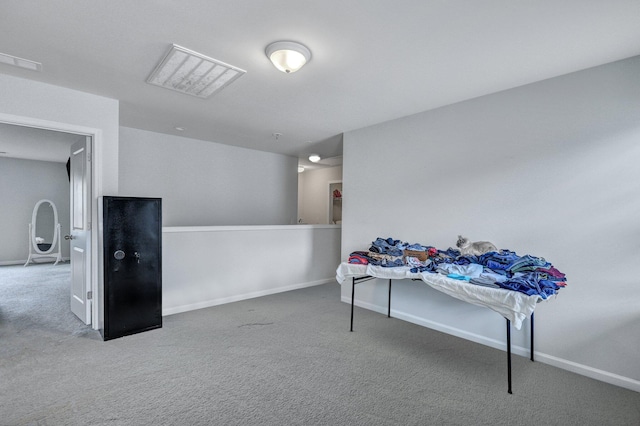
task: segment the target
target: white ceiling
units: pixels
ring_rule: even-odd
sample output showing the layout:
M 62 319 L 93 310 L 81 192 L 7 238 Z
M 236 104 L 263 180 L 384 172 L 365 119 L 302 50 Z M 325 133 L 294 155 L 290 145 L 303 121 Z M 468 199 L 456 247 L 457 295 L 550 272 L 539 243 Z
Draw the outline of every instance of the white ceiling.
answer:
M 15 158 L 34 160 L 56 162 L 66 162 L 70 155 L 70 147 L 83 136 L 42 129 L 24 127 L 0 123 L 0 156 Z
M 26 70 L 0 63 L 0 72 L 92 93 L 120 100 L 120 125 L 300 157 L 315 152 L 326 158 L 341 155 L 341 133 L 351 130 L 640 54 L 640 0 L 376 0 L 274 0 L 270 1 L 204 0 L 71 0 L 27 1 L 3 1 L 0 7 L 0 52 L 43 63 L 41 72 Z M 153 86 L 144 82 L 173 43 L 246 70 L 245 75 L 213 97 L 205 100 Z M 312 60 L 296 74 L 285 74 L 275 69 L 264 55 L 265 46 L 277 40 L 293 40 L 305 44 L 312 52 Z

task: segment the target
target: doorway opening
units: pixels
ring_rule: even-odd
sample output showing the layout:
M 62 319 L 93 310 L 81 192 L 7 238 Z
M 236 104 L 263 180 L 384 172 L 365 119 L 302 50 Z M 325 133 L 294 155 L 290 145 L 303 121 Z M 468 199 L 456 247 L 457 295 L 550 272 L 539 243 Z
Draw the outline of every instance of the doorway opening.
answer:
M 336 166 L 319 168 L 305 171 L 298 174 L 298 224 L 340 224 L 342 220 L 342 164 Z M 341 195 L 337 197 L 338 193 L 333 194 L 337 188 Z
M 12 134 L 9 138 L 1 138 L 3 145 L 0 149 L 3 153 L 0 159 L 6 164 L 12 162 L 17 164 L 23 173 L 3 177 L 7 182 L 13 197 L 20 199 L 20 203 L 8 203 L 13 209 L 5 209 L 5 215 L 14 215 L 13 219 L 8 221 L 15 230 L 8 245 L 13 247 L 14 252 L 0 257 L 0 265 L 9 265 L 27 258 L 27 231 L 21 231 L 21 225 L 16 225 L 15 221 L 26 215 L 21 214 L 25 204 L 32 204 L 42 198 L 51 198 L 49 194 L 34 195 L 38 192 L 38 184 L 34 182 L 33 176 L 45 169 L 63 169 L 62 176 L 66 185 L 66 195 L 57 190 L 58 210 L 64 210 L 59 219 L 63 229 L 61 235 L 70 236 L 70 195 L 72 190 L 66 168 L 66 163 L 70 156 L 70 148 L 76 140 L 88 140 L 93 149 L 97 130 L 63 123 L 48 122 L 27 117 L 19 117 L 0 114 L 0 132 Z M 97 264 L 96 256 L 91 256 L 96 250 L 90 250 L 85 270 L 88 271 L 88 289 L 93 294 L 98 295 Z M 70 290 L 74 270 L 69 267 L 70 252 L 69 245 L 64 244 L 62 256 L 70 270 L 67 289 Z M 91 196 L 83 208 L 83 214 L 90 219 L 95 215 Z M 98 313 L 94 308 L 86 321 L 94 330 L 98 328 Z M 69 293 L 67 290 L 66 310 L 70 312 Z M 25 252 L 16 254 L 15 250 L 20 251 L 22 244 Z M 10 168 L 3 167 L 3 176 Z M 31 219 L 24 219 L 26 224 Z M 23 224 L 25 230 L 29 225 Z M 96 297 L 93 302 L 97 304 Z M 33 268 L 29 273 L 34 273 Z M 95 167 L 91 173 L 95 173 Z

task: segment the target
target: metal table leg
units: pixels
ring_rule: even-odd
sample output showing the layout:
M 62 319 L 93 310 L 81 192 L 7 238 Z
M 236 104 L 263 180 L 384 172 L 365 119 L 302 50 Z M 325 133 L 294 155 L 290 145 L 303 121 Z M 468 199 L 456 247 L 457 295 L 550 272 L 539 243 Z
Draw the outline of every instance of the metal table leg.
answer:
M 530 346 L 530 360 L 534 362 L 534 314 L 532 311 L 531 318 L 531 327 Z
M 511 328 L 511 321 L 507 318 L 507 327 L 506 331 L 507 341 L 507 348 L 508 380 L 508 393 L 512 395 L 512 385 L 511 362 L 511 332 L 510 334 Z
M 353 329 L 354 315 L 355 293 L 355 285 L 359 283 L 375 279 L 375 277 L 367 276 L 361 276 L 359 277 L 352 277 L 352 281 L 351 314 L 351 325 L 350 330 L 352 333 Z
M 351 322 L 350 331 L 353 332 L 353 328 L 354 310 L 354 306 L 355 286 L 355 277 L 353 277 L 352 280 L 352 289 L 351 308 Z
M 388 318 L 390 318 L 391 304 L 391 285 L 392 279 L 389 279 L 388 292 Z

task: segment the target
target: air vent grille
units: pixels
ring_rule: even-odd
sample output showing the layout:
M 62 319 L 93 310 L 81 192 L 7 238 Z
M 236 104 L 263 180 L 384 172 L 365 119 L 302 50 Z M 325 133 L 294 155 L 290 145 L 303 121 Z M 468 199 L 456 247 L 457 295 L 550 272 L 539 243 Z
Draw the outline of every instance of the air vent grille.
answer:
M 27 69 L 40 72 L 42 69 L 42 65 L 41 63 L 3 53 L 0 53 L 0 63 L 2 63 Z
M 194 96 L 202 98 L 207 98 L 219 91 L 243 75 L 246 71 L 174 44 L 146 81 L 151 84 Z

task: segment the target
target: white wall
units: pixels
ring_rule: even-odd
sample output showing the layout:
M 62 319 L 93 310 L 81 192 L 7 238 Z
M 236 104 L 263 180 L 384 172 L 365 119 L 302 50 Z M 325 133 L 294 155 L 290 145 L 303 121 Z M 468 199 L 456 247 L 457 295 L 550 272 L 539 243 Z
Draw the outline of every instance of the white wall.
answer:
M 34 206 L 40 199 L 48 199 L 55 202 L 62 235 L 69 234 L 69 182 L 65 163 L 38 161 L 10 158 L 0 158 L 0 199 L 2 203 L 0 210 L 0 234 L 2 243 L 0 245 L 0 265 L 22 263 L 26 262 L 29 253 L 28 232 Z M 63 258 L 69 258 L 69 241 L 62 239 L 61 244 Z M 37 260 L 37 262 L 54 261 L 54 258 Z
M 118 146 L 119 104 L 117 100 L 102 97 L 78 91 L 0 74 L 0 121 L 14 122 L 13 117 L 20 121 L 25 117 L 38 121 L 42 127 L 58 130 L 60 125 L 64 124 L 79 128 L 96 129 L 99 133 L 96 148 L 100 151 L 97 156 L 98 162 L 93 166 L 99 169 L 98 179 L 105 193 L 113 194 L 118 192 Z M 97 197 L 103 194 L 94 194 L 94 203 L 97 202 Z
M 138 196 L 159 197 L 163 199 L 163 226 L 259 225 L 283 225 L 296 223 L 297 201 L 297 158 L 181 137 L 122 127 L 120 131 L 120 194 L 124 196 Z
M 539 360 L 640 391 L 640 275 L 636 272 L 640 254 L 640 166 L 640 56 L 347 133 L 344 137 L 344 200 L 342 258 L 355 250 L 365 249 L 379 235 L 446 248 L 455 244 L 458 233 L 476 240 L 491 240 L 496 246 L 546 258 L 567 275 L 569 284 L 556 299 L 540 304 L 536 311 L 536 349 Z M 396 314 L 490 345 L 505 342 L 505 320 L 491 311 L 466 304 L 411 282 L 401 282 L 393 288 Z M 387 302 L 383 283 L 360 285 L 355 294 L 361 303 L 381 307 Z M 513 339 L 515 345 L 527 347 L 528 324 Z M 344 287 L 343 299 L 350 298 L 350 289 Z
M 0 74 L 0 122 L 26 124 L 47 129 L 94 135 L 92 165 L 94 177 L 92 184 L 92 223 L 98 223 L 97 210 L 97 199 L 104 194 L 118 194 L 118 147 L 119 101 L 61 87 L 50 85 Z M 94 226 L 91 235 L 92 264 L 91 275 L 91 288 L 95 295 L 99 294 L 102 279 L 99 269 L 102 252 L 98 244 L 97 226 Z M 94 329 L 98 323 L 100 302 L 94 298 L 94 305 L 99 309 L 94 309 L 92 321 Z
M 334 282 L 335 270 L 340 258 L 340 227 L 333 225 L 285 226 L 203 227 L 163 227 L 163 314 L 166 315 L 304 287 Z
M 299 174 L 298 181 L 298 219 L 302 219 L 302 223 L 311 224 L 329 224 L 329 219 L 328 215 L 329 209 L 329 188 L 330 182 L 342 181 L 342 166 L 337 166 L 312 170 L 308 170 Z

